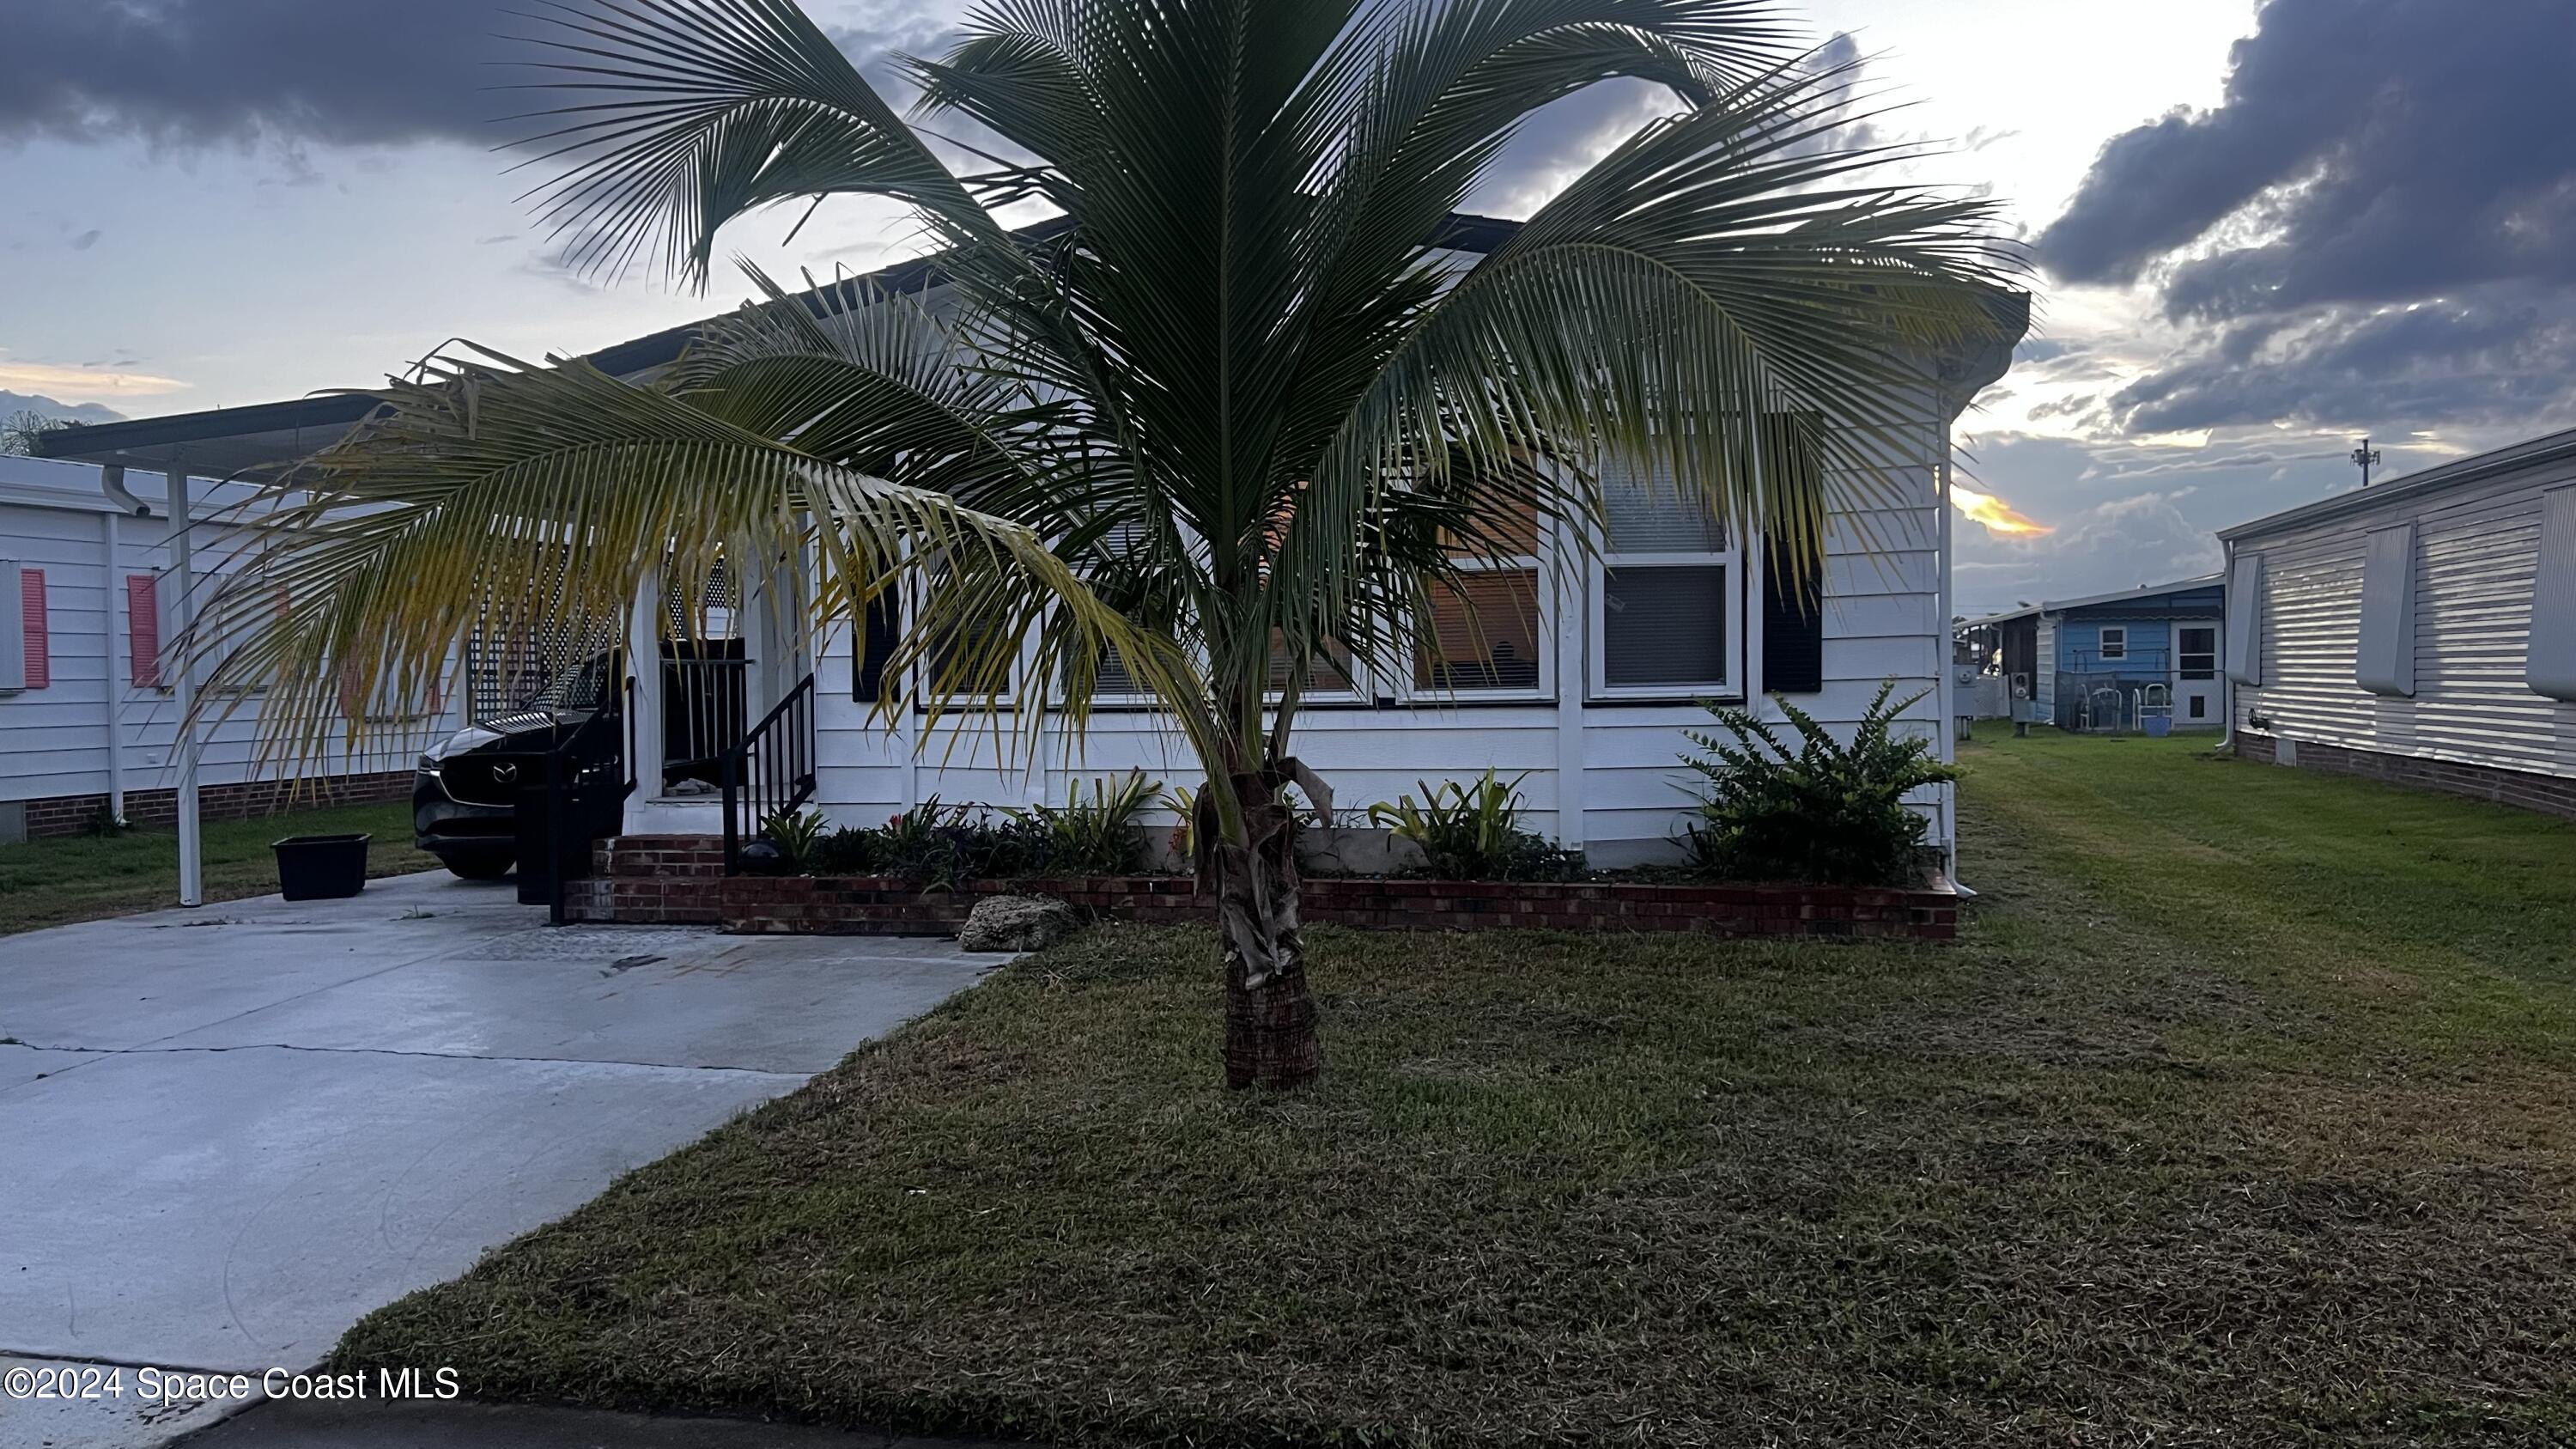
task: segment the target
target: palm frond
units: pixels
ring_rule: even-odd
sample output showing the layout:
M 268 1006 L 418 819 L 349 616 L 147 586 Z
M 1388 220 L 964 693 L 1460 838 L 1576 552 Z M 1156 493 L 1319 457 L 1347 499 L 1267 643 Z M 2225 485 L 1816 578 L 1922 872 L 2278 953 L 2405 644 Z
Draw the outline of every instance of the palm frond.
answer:
M 659 390 L 624 383 L 577 361 L 536 368 L 480 349 L 378 393 L 380 414 L 297 475 L 298 502 L 264 512 L 262 575 L 293 607 L 262 615 L 258 596 L 239 590 L 201 615 L 186 646 L 212 668 L 210 697 L 231 686 L 268 688 L 262 723 L 272 746 L 298 758 L 365 736 L 375 724 L 345 707 L 344 673 L 418 692 L 450 668 L 470 632 L 516 637 L 568 623 L 607 626 L 619 637 L 655 578 L 706 578 L 722 563 L 738 577 L 773 560 L 807 559 L 814 573 L 810 612 L 781 622 L 806 630 L 856 618 L 869 599 L 909 568 L 928 572 L 917 629 L 888 667 L 908 670 L 942 647 L 926 701 L 934 713 L 1005 678 L 1026 637 L 1067 661 L 1093 660 L 1112 647 L 1159 687 L 1185 692 L 1172 653 L 1136 636 L 1027 525 L 975 511 L 948 494 L 889 482 L 783 442 Z M 1035 694 L 1069 710 L 1084 708 L 1095 680 L 1078 664 L 1056 672 Z
M 563 173 L 532 194 L 570 263 L 584 272 L 617 274 L 653 246 L 663 270 L 700 288 L 708 278 L 715 235 L 724 223 L 751 210 L 788 200 L 854 193 L 884 194 L 915 205 L 950 239 L 988 239 L 999 230 L 967 191 L 792 0 L 537 0 L 538 42 L 552 54 L 543 88 L 567 97 L 567 104 L 530 113 L 547 128 L 528 139 L 542 151 L 530 164 L 562 163 Z
M 1708 107 L 1648 126 L 1573 184 L 1452 288 L 1399 345 L 1346 416 L 1320 470 L 1344 516 L 1314 508 L 1299 572 L 1324 581 L 1344 571 L 1354 518 L 1392 458 L 1418 452 L 1423 470 L 1440 476 L 1510 457 L 1533 434 L 1660 479 L 1743 534 L 1767 527 L 1787 568 L 1818 567 L 1827 479 L 1863 504 L 1884 498 L 1932 425 L 1925 370 L 1928 351 L 1994 335 L 1994 303 L 2019 261 L 1989 237 L 1990 204 L 1859 184 L 1851 178 L 1887 156 L 1818 145 L 1839 121 L 1838 77 L 1782 72 Z

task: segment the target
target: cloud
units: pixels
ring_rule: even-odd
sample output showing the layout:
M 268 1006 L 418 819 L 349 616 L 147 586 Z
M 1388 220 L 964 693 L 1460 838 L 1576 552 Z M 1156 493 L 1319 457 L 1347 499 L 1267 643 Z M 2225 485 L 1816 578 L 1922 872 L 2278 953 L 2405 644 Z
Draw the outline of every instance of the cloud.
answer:
M 2223 104 L 2209 112 L 2173 114 L 2111 140 L 2094 163 L 2068 210 L 2041 234 L 2038 255 L 2054 275 L 2073 282 L 2125 282 L 2247 207 L 2263 241 L 2180 262 L 2164 292 L 2175 315 L 2237 315 L 2323 302 L 2385 302 L 2502 278 L 2576 277 L 2576 255 L 2560 242 L 2576 209 L 2576 88 L 2565 83 L 2576 20 L 2559 0 L 2271 0 L 2259 14 L 2257 33 L 2234 46 Z
M 2108 412 L 2121 428 L 2144 433 L 2187 431 L 2281 422 L 2388 432 L 2438 426 L 2510 429 L 2565 417 L 2576 405 L 2576 301 L 2543 288 L 2495 285 L 2411 306 L 2369 310 L 2328 307 L 2285 326 L 2241 324 L 2121 388 L 2107 399 Z
M 2009 607 L 2016 601 L 2086 596 L 2213 573 L 2221 566 L 2222 554 L 2212 533 L 2186 516 L 2178 504 L 2188 490 L 2169 493 L 2148 492 L 2104 501 L 2074 516 L 2045 542 L 1997 535 L 1984 530 L 1962 531 L 1956 538 L 1958 591 L 1963 612 L 1982 613 Z
M 137 137 L 172 148 L 275 140 L 352 146 L 436 140 L 492 145 L 522 138 L 531 128 L 502 118 L 555 104 L 543 91 L 507 89 L 539 78 L 523 66 L 538 55 L 525 38 L 544 34 L 546 7 L 517 0 L 10 0 L 5 44 L 0 44 L 0 140 L 36 137 L 89 141 Z M 885 80 L 890 51 L 932 42 L 946 23 L 927 1 L 877 9 L 868 25 L 829 32 L 873 80 Z M 285 182 L 306 182 L 311 168 L 292 152 Z
M 2039 523 L 2018 511 L 1998 496 L 1954 483 L 1949 490 L 1952 505 L 1964 516 L 1980 524 L 1990 532 L 2010 536 L 2042 536 L 2054 532 L 2053 527 Z
M 1665 88 L 1642 81 L 1616 80 L 1597 84 L 1549 104 L 1528 116 L 1486 171 L 1468 202 L 1468 210 L 1525 218 L 1648 122 L 1684 111 L 1685 104 Z M 1826 114 L 1841 121 L 1838 128 L 1801 143 L 1795 150 L 1805 152 L 1864 148 L 1898 142 L 1922 142 L 1923 136 L 1892 136 L 1865 115 L 1876 105 L 1864 74 L 1867 58 L 1852 35 L 1837 32 L 1805 61 L 1816 72 L 1846 71 L 1837 83 L 1846 89 Z M 2001 134 L 1971 136 L 1970 150 L 2003 138 Z
M 90 228 L 75 236 L 68 244 L 73 251 L 87 251 L 101 239 L 103 232 L 100 228 Z
M 825 33 L 873 86 L 891 98 L 908 97 L 913 88 L 897 69 L 896 60 L 903 55 L 934 56 L 945 47 L 940 43 L 955 25 L 942 5 L 925 0 L 907 4 L 878 4 L 871 7 L 866 24 L 825 25 Z
M 105 368 L 66 366 L 0 359 L 0 387 L 44 389 L 54 393 L 87 398 L 149 396 L 185 390 L 193 385 L 177 379 Z
M 2205 111 L 2177 111 L 2107 142 L 2065 212 L 2038 236 L 2037 259 L 2060 282 L 2149 288 L 2154 306 L 2186 341 L 2103 401 L 2105 424 L 2144 434 L 2271 423 L 2389 431 L 2444 425 L 2525 427 L 2564 416 L 2576 393 L 2576 88 L 2565 79 L 2576 22 L 2563 0 L 2268 0 L 2251 35 L 2234 45 L 2221 105 Z
M 0 134 L 92 140 L 138 136 L 164 145 L 189 146 L 281 137 L 336 143 L 382 143 L 436 138 L 489 142 L 502 136 L 488 123 L 524 106 L 509 93 L 484 89 L 505 78 L 486 63 L 512 58 L 497 33 L 530 29 L 507 13 L 509 0 L 49 0 L 16 0 L 0 62 Z

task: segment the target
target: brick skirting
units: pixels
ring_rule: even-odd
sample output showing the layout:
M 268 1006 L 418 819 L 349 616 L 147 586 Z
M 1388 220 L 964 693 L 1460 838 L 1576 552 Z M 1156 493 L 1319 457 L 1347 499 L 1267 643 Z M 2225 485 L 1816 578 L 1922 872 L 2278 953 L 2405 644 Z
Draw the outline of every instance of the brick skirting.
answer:
M 200 786 L 199 803 L 200 820 L 239 820 L 266 816 L 288 810 L 409 798 L 413 773 L 404 770 L 294 781 L 259 780 Z M 24 801 L 26 833 L 29 839 L 73 836 L 90 832 L 107 810 L 109 797 L 102 793 Z M 127 822 L 134 827 L 176 827 L 176 788 L 160 788 L 125 792 Z
M 2576 779 L 2453 761 L 2358 749 L 2293 738 L 2296 766 L 2324 772 L 2350 775 L 2476 798 L 2529 810 L 2576 818 Z M 2234 737 L 2233 750 L 2240 758 L 2265 763 L 2278 763 L 2280 739 L 2269 733 L 2241 731 Z
M 720 848 L 698 837 L 632 836 L 599 847 L 595 878 L 570 885 L 569 918 L 595 922 L 718 925 L 734 933 L 879 934 L 952 934 L 980 898 L 1005 894 L 1040 894 L 1062 899 L 1093 917 L 1150 923 L 1206 922 L 1214 917 L 1186 877 L 1092 877 L 1039 881 L 969 881 L 947 891 L 893 878 L 724 877 Z M 1951 939 L 1957 931 L 1957 899 L 1943 891 L 1781 886 L 1720 886 L 1575 882 L 1462 882 L 1375 878 L 1314 878 L 1302 882 L 1301 915 L 1305 921 L 1372 929 L 1456 930 L 1512 926 L 1780 937 Z

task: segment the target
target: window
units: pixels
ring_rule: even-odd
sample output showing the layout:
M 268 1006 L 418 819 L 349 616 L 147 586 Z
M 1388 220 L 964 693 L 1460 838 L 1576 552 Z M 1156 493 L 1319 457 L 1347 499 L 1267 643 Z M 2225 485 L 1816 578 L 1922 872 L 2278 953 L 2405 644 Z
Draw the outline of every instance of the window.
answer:
M 1424 635 L 1416 650 L 1412 680 L 1417 689 L 1446 693 L 1534 692 L 1542 687 L 1544 652 L 1537 604 L 1538 570 L 1534 567 L 1471 568 L 1456 586 L 1435 590 Z
M 2099 633 L 2098 655 L 2104 662 L 2125 660 L 2127 656 L 2126 641 L 2126 630 L 2124 626 L 2103 626 Z
M 2216 673 L 2216 646 L 2217 630 L 2215 625 L 2185 625 L 2179 627 L 2177 642 L 2177 667 L 2181 679 L 2188 681 L 2214 680 Z
M 1609 481 L 1604 488 L 1606 532 L 1593 576 L 1592 693 L 1597 697 L 1659 697 L 1734 691 L 1739 677 L 1736 656 L 1740 632 L 1733 607 L 1741 559 L 1725 526 L 1695 500 L 1683 498 L 1668 479 Z
M 284 587 L 269 580 L 258 561 L 233 570 L 212 572 L 207 579 L 206 598 L 196 625 L 209 636 L 208 654 L 215 656 L 213 666 L 200 669 L 201 687 L 213 693 L 244 694 L 265 690 L 265 682 L 254 675 L 242 678 L 235 658 L 261 624 L 288 619 L 292 603 Z M 396 713 L 387 707 L 370 711 L 379 715 Z
M 2194 720 L 2201 720 L 2207 718 L 2208 697 L 2204 694 L 2193 694 L 2187 700 L 2187 717 Z
M 955 587 L 944 569 L 914 581 L 905 606 L 914 608 L 915 628 L 939 617 L 944 628 L 921 655 L 916 675 L 919 692 L 912 701 L 919 713 L 1011 708 L 1032 660 L 1029 642 L 1037 627 L 988 593 L 969 593 L 961 607 L 940 592 Z M 1104 695 L 1112 690 L 1111 663 L 1104 662 L 1095 692 Z M 1017 648 L 993 652 L 987 642 L 1004 636 L 1015 638 Z
M 1544 545 L 1535 512 L 1523 507 L 1510 526 L 1497 531 L 1527 551 L 1520 554 L 1457 560 L 1463 573 L 1455 585 L 1435 587 L 1415 642 L 1410 681 L 1416 690 L 1435 694 L 1540 696 L 1553 687 L 1552 650 L 1539 603 Z
M 1350 696 L 1353 692 L 1348 650 L 1340 644 L 1328 641 L 1308 664 L 1300 695 L 1304 698 Z M 1291 667 L 1283 631 L 1273 629 L 1269 678 L 1269 692 L 1275 698 L 1283 693 L 1289 680 Z

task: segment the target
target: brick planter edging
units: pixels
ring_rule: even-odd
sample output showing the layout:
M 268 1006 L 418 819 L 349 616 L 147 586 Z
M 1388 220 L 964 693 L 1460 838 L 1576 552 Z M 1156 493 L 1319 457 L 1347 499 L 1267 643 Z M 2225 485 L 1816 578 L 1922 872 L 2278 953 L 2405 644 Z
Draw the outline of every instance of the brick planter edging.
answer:
M 952 934 L 978 900 L 1000 894 L 1040 894 L 1062 899 L 1092 917 L 1146 923 L 1206 922 L 1214 917 L 1188 877 L 1148 876 L 964 882 L 949 890 L 887 877 L 724 877 L 720 850 L 689 837 L 627 837 L 600 847 L 597 878 L 573 884 L 568 912 L 571 919 L 600 922 L 718 925 L 734 933 L 877 934 Z M 1303 920 L 1368 929 L 1464 930 L 1516 926 L 1572 930 L 1675 932 L 1771 937 L 1952 939 L 1957 931 L 1957 898 L 1929 889 L 1866 889 L 1783 885 L 1678 885 L 1608 882 L 1467 882 L 1387 878 L 1317 878 L 1301 883 Z

